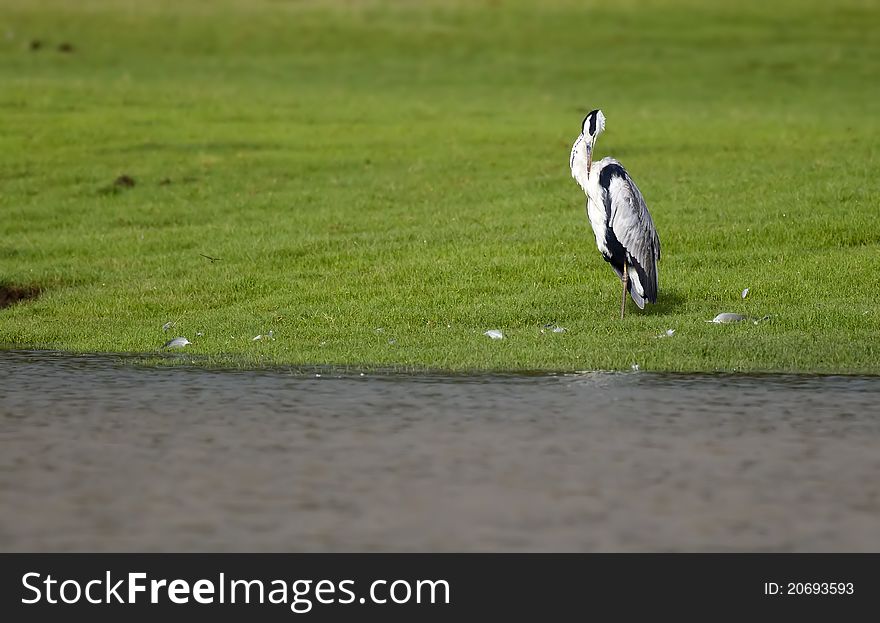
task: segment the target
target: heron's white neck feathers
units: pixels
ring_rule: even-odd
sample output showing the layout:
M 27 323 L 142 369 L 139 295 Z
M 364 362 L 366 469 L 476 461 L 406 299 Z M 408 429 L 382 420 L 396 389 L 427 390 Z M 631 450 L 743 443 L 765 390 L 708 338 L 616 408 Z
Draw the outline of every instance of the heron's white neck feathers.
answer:
M 587 168 L 590 155 L 590 140 L 584 134 L 580 134 L 573 145 L 571 152 L 570 161 L 571 175 L 585 192 L 588 193 L 588 172 Z

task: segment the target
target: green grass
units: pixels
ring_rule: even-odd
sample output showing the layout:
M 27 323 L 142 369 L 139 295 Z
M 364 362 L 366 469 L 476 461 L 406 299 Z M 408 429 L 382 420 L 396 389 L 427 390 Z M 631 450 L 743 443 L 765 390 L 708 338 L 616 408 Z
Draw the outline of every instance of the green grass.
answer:
M 680 0 L 609 2 L 488 2 L 145 2 L 4 0 L 0 16 L 0 284 L 40 285 L 42 297 L 0 310 L 0 342 L 4 347 L 152 353 L 168 338 L 183 334 L 195 343 L 186 351 L 222 365 L 325 364 L 447 370 L 600 369 L 782 371 L 880 373 L 880 159 L 879 3 L 858 0 L 715 3 Z M 619 158 L 643 190 L 663 242 L 659 304 L 618 321 L 619 282 L 595 249 L 580 190 L 568 174 L 569 150 L 586 110 L 603 108 L 609 123 L 596 151 Z M 773 318 L 770 323 L 717 326 L 704 322 L 723 310 Z M 136 179 L 132 189 L 112 186 L 123 173 Z M 540 333 L 546 322 L 567 327 L 563 334 Z M 494 342 L 482 333 L 502 328 L 506 339 Z M 251 341 L 272 329 L 275 341 Z

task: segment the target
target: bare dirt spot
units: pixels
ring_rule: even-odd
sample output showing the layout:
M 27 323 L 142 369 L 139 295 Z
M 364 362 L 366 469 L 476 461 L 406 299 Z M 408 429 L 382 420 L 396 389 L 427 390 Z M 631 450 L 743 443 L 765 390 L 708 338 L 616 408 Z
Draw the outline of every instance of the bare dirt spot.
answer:
M 64 53 L 70 53 L 74 52 L 74 47 L 71 43 L 65 42 L 58 45 L 58 51 Z
M 120 193 L 127 189 L 133 188 L 136 184 L 136 182 L 134 178 L 126 174 L 123 174 L 118 177 L 110 184 L 99 189 L 98 190 L 98 194 L 105 195 L 115 195 Z
M 24 286 L 8 284 L 0 284 L 0 309 L 11 306 L 17 303 L 34 299 L 40 295 L 42 290 L 39 286 L 33 285 L 24 285 Z

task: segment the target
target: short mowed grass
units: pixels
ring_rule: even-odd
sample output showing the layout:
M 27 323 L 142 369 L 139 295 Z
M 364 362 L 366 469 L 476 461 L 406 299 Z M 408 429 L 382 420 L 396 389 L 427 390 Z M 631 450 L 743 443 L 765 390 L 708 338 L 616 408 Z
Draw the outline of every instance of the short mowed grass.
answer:
M 252 0 L 150 2 L 5 0 L 0 13 L 0 286 L 40 287 L 40 297 L 0 309 L 2 347 L 155 354 L 165 341 L 180 334 L 191 340 L 185 361 L 234 366 L 329 364 L 367 369 L 473 371 L 631 369 L 677 371 L 770 371 L 880 373 L 880 204 L 878 142 L 880 135 L 880 4 L 856 0 L 577 2 L 329 2 Z M 581 191 L 568 174 L 568 153 L 586 111 L 602 107 L 609 122 L 596 151 L 622 160 L 647 199 L 662 241 L 659 303 L 618 320 L 620 283 L 595 248 Z M 772 319 L 759 324 L 716 325 L 705 323 L 721 311 Z M 565 333 L 541 332 L 548 323 L 566 328 Z M 503 341 L 483 335 L 489 329 L 503 330 Z M 113 183 L 125 174 L 135 185 Z

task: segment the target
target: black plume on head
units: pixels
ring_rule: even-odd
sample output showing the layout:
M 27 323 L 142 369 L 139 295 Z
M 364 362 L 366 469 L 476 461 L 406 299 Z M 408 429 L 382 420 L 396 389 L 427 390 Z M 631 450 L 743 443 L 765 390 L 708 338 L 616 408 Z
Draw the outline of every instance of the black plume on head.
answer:
M 587 131 L 588 135 L 592 136 L 595 134 L 596 130 L 598 114 L 599 110 L 596 109 L 587 114 L 582 123 L 582 129 Z

